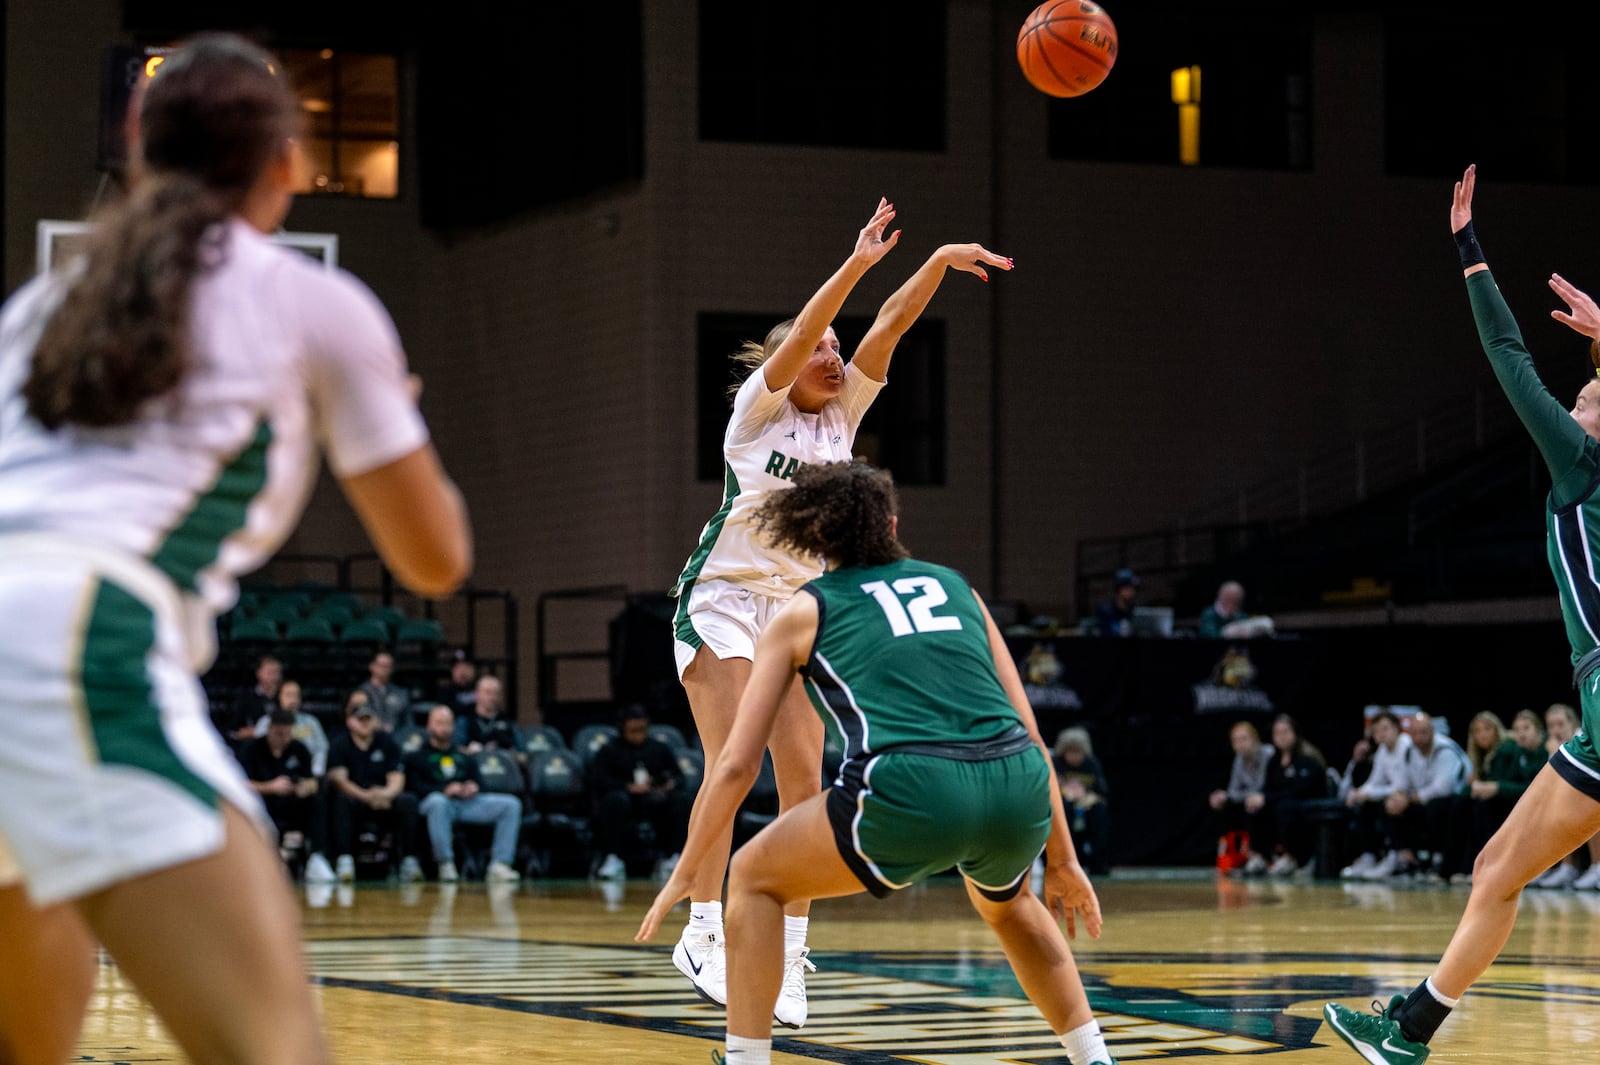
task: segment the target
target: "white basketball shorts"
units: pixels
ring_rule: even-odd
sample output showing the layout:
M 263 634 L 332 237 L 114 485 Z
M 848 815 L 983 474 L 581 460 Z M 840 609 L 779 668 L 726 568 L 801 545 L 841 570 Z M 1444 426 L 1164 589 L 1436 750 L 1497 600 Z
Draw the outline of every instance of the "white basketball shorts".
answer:
M 695 583 L 680 600 L 674 619 L 675 636 L 674 649 L 677 669 L 680 680 L 701 646 L 709 646 L 719 659 L 740 658 L 752 660 L 757 638 L 771 620 L 788 602 L 789 598 L 774 598 L 719 579 Z
M 191 666 L 177 590 L 148 563 L 122 553 L 41 535 L 0 536 L 0 833 L 8 841 L 33 903 L 42 906 L 80 897 L 122 881 L 214 853 L 223 843 L 222 801 L 244 810 L 272 838 L 271 822 L 210 720 L 206 696 Z

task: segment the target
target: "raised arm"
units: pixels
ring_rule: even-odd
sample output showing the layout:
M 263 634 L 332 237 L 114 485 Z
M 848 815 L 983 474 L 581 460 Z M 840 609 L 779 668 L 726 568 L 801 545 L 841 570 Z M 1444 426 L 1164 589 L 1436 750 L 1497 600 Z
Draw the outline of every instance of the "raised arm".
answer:
M 1568 310 L 1551 310 L 1551 317 L 1577 332 L 1590 338 L 1589 352 L 1598 377 L 1600 374 L 1600 308 L 1593 298 L 1574 286 L 1559 274 L 1552 274 L 1548 282 L 1551 289 L 1568 304 Z
M 1475 186 L 1475 166 L 1469 166 L 1455 186 L 1450 213 L 1451 230 L 1455 239 L 1480 340 L 1497 380 L 1545 461 L 1554 482 L 1553 489 L 1558 500 L 1572 498 L 1571 493 L 1587 484 L 1588 472 L 1578 468 L 1586 449 L 1587 434 L 1538 377 L 1520 330 L 1489 271 L 1473 230 L 1472 203 Z
M 872 380 L 885 381 L 893 350 L 905 333 L 922 313 L 941 284 L 947 269 L 952 268 L 972 273 L 987 281 L 988 277 L 982 263 L 1008 271 L 1013 268 L 1012 259 L 988 251 L 977 243 L 943 245 L 883 304 L 873 324 L 853 355 L 850 363 Z
M 882 233 L 896 213 L 893 205 L 882 197 L 875 213 L 859 233 L 855 247 L 850 256 L 807 302 L 795 319 L 791 330 L 762 368 L 768 391 L 777 391 L 792 384 L 843 305 L 844 301 L 860 278 L 897 243 L 901 231 L 895 230 L 886 241 Z

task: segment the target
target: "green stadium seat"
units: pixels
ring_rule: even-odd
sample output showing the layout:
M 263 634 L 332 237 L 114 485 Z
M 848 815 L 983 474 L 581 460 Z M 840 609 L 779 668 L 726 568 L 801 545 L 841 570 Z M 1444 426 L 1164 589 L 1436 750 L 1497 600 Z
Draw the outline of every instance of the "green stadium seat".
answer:
M 392 632 L 408 619 L 405 612 L 399 608 L 394 606 L 379 605 L 368 608 L 361 617 L 378 619 L 388 626 Z
M 278 623 L 270 618 L 257 616 L 235 618 L 229 627 L 228 640 L 238 643 L 244 642 L 274 644 L 278 643 L 283 637 Z
M 373 617 L 363 617 L 347 621 L 340 629 L 339 638 L 343 643 L 369 645 L 374 648 L 389 644 L 392 638 L 389 626 L 383 620 Z
M 354 611 L 347 605 L 336 603 L 319 602 L 311 610 L 310 617 L 325 619 L 338 630 L 350 622 L 354 617 Z
M 328 592 L 317 601 L 316 605 L 319 611 L 334 607 L 346 609 L 353 615 L 361 614 L 362 609 L 359 597 L 354 592 Z
M 338 642 L 338 637 L 332 625 L 326 618 L 311 617 L 296 620 L 289 623 L 284 632 L 284 641 L 289 644 L 301 644 L 332 645 Z
M 681 730 L 669 724 L 654 723 L 649 726 L 649 733 L 650 737 L 664 743 L 676 752 L 688 748 L 688 744 Z
M 445 643 L 445 634 L 442 624 L 434 618 L 405 619 L 396 629 L 395 640 L 397 644 L 410 644 L 417 645 L 419 649 L 436 649 Z

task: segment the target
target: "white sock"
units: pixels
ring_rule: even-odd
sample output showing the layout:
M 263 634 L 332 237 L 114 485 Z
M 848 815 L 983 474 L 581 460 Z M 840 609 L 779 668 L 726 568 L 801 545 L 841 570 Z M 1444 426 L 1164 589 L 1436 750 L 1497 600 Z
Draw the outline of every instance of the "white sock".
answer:
M 723 934 L 722 904 L 719 900 L 711 902 L 691 902 L 691 907 L 688 931 L 696 935 Z
M 784 944 L 786 952 L 805 947 L 809 922 L 809 917 L 795 917 L 786 915 L 784 919 Z
M 1072 1065 L 1091 1065 L 1096 1062 L 1109 1063 L 1111 1059 L 1097 1021 L 1091 1021 L 1060 1036 L 1060 1042 L 1067 1051 Z
M 1433 998 L 1441 1004 L 1452 1009 L 1457 1006 L 1460 1000 L 1457 998 L 1452 999 L 1444 995 L 1434 984 L 1430 975 L 1425 982 L 1426 989 Z
M 739 1037 L 728 1033 L 726 1037 L 726 1059 L 729 1065 L 770 1065 L 770 1058 L 772 1042 L 770 1038 L 760 1039 Z

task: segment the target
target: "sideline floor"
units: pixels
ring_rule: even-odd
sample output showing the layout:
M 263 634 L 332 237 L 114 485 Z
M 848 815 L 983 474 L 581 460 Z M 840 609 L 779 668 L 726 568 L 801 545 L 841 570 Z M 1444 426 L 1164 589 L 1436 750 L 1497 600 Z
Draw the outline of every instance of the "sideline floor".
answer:
M 674 920 L 652 944 L 636 945 L 631 936 L 657 885 L 535 881 L 513 888 L 370 885 L 302 889 L 308 958 L 337 1061 L 347 1065 L 520 1061 L 554 1065 L 604 1060 L 707 1065 L 722 1035 L 722 1011 L 698 1000 L 670 963 L 670 947 L 682 925 Z M 1115 1055 L 1124 1062 L 1153 1057 L 1253 1054 L 1291 1065 L 1360 1061 L 1324 1028 L 1319 1007 L 1330 998 L 1357 1006 L 1407 990 L 1426 975 L 1451 934 L 1467 896 L 1467 888 L 1220 881 L 1210 874 L 1119 874 L 1096 884 L 1108 919 L 1101 940 L 1074 942 L 1078 963 Z M 812 926 L 811 1021 L 800 1031 L 775 1030 L 774 1062 L 808 1059 L 878 1065 L 907 1061 L 944 1065 L 1038 1062 L 1066 1065 L 1066 1056 L 1023 997 L 991 936 L 969 908 L 957 879 L 939 878 L 880 903 L 867 896 L 816 903 Z M 1515 1059 L 1522 1065 L 1600 1059 L 1600 892 L 1527 892 L 1508 949 L 1433 1042 L 1433 1062 Z M 184 1061 L 158 1021 L 104 960 L 77 1061 L 139 1063 Z

